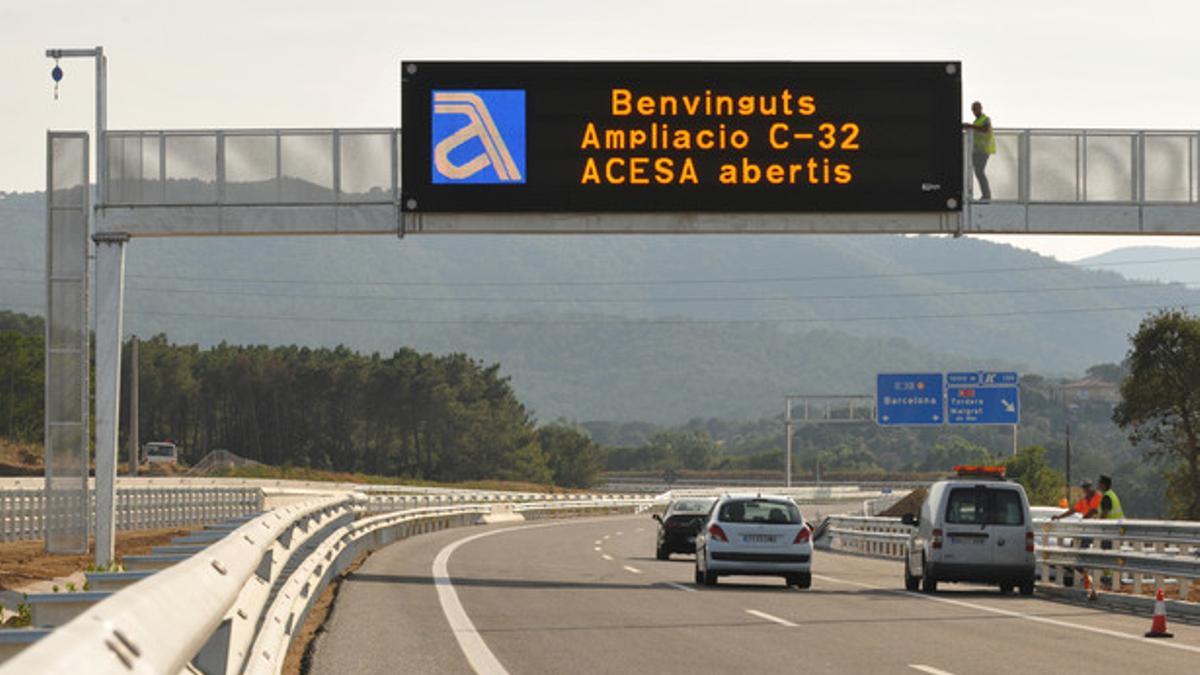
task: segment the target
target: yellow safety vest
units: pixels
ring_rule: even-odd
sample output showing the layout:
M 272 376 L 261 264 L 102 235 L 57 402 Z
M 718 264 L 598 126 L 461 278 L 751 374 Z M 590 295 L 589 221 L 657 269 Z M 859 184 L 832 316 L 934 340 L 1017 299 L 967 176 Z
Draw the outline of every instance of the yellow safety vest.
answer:
M 993 130 L 983 131 L 984 127 L 990 123 L 990 118 L 985 115 L 981 115 L 972 123 L 975 128 L 974 135 L 974 151 L 988 154 L 995 154 L 997 149 Z
M 1110 501 L 1111 507 L 1105 519 L 1122 519 L 1124 515 L 1120 501 L 1115 492 L 1110 489 L 1104 493 L 1104 497 L 1107 497 Z

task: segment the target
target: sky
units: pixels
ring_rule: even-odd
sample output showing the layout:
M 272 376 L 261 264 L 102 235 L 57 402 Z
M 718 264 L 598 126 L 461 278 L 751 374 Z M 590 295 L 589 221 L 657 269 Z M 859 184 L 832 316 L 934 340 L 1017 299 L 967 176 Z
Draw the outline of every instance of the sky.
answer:
M 93 71 L 90 61 L 65 61 L 59 101 L 54 99 L 45 48 L 103 46 L 109 58 L 109 125 L 115 129 L 250 127 L 390 127 L 399 125 L 399 64 L 402 59 L 961 60 L 964 66 L 964 104 L 979 98 L 998 127 L 1082 127 L 1195 129 L 1200 118 L 1200 87 L 1195 87 L 1195 26 L 1200 25 L 1200 4 L 1186 1 L 1010 0 L 1005 2 L 866 0 L 841 2 L 798 0 L 606 0 L 602 2 L 349 0 L 337 3 L 288 0 L 179 2 L 172 0 L 108 0 L 104 3 L 54 0 L 1 0 L 0 5 L 0 191 L 30 191 L 44 188 L 45 130 L 92 128 Z M 1106 237 L 991 237 L 1068 261 L 1129 245 L 1197 246 L 1194 238 Z

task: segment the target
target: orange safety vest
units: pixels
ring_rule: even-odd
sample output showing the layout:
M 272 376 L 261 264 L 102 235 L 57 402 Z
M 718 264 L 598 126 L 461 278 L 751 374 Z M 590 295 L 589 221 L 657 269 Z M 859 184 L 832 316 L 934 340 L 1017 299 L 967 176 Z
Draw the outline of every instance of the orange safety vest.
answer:
M 1098 491 L 1094 491 L 1091 498 L 1084 497 L 1077 501 L 1073 508 L 1075 512 L 1085 516 L 1092 511 L 1100 512 L 1099 511 L 1102 500 L 1102 494 Z

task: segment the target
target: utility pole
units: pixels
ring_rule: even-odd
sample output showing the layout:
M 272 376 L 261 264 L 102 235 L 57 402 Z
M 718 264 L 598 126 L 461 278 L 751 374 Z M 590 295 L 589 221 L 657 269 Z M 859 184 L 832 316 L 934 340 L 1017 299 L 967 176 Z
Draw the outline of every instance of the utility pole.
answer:
M 793 425 L 791 413 L 792 409 L 792 399 L 789 397 L 785 397 L 785 419 L 786 441 L 786 458 L 785 463 L 786 467 L 785 472 L 786 480 L 785 484 L 788 489 L 792 486 L 792 479 Z
M 129 433 L 128 437 L 129 447 L 128 453 L 129 459 L 129 466 L 128 475 L 135 478 L 138 474 L 140 446 L 139 411 L 140 404 L 139 397 L 139 340 L 136 335 L 131 337 L 130 356 L 131 365 L 130 384 Z
M 1065 464 L 1066 496 L 1068 508 L 1071 506 L 1071 427 L 1069 419 L 1066 424 Z

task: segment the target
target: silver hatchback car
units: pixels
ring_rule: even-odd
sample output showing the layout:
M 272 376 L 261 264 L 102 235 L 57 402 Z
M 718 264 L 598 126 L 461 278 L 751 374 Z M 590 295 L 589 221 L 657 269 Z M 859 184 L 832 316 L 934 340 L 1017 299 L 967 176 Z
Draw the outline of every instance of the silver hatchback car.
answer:
M 805 522 L 796 503 L 786 496 L 770 495 L 726 495 L 718 500 L 696 540 L 695 583 L 710 586 L 716 584 L 719 576 L 736 575 L 781 576 L 790 587 L 807 588 L 811 587 L 812 530 Z

